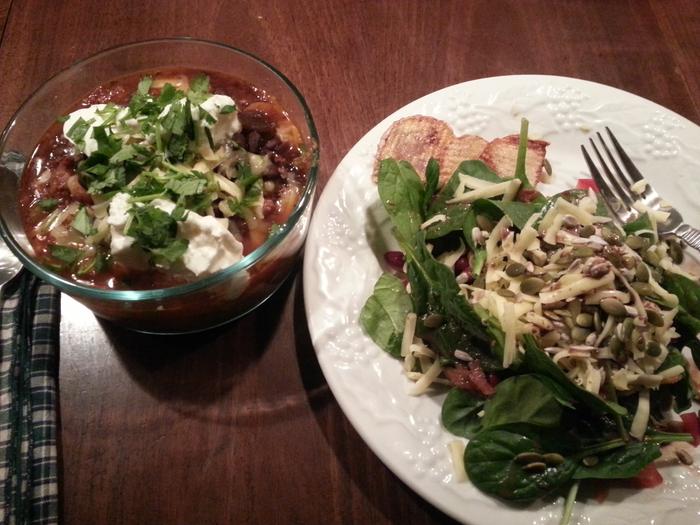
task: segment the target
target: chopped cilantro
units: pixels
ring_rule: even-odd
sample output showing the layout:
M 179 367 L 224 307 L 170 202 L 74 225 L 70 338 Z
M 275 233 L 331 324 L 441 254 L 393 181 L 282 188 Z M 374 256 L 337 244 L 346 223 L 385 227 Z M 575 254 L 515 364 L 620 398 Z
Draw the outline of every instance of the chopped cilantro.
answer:
M 216 123 L 216 119 L 208 112 L 202 108 L 200 107 L 199 112 L 200 110 L 200 118 L 202 119 L 209 124 L 214 124 Z
M 67 137 L 72 140 L 75 144 L 82 142 L 94 119 L 91 119 L 87 121 L 80 116 L 76 121 L 70 128 L 66 134 Z
M 222 107 L 220 111 L 221 114 L 226 114 L 233 113 L 236 109 L 235 105 L 226 105 Z
M 193 78 L 190 82 L 190 91 L 197 93 L 208 93 L 210 89 L 210 84 L 209 77 L 203 74 L 199 74 Z
M 188 241 L 185 239 L 175 239 L 172 243 L 162 248 L 155 248 L 150 251 L 154 257 L 154 261 L 158 264 L 165 265 L 167 266 L 175 262 L 183 256 L 187 249 L 188 245 Z
M 60 245 L 50 245 L 49 249 L 51 256 L 58 260 L 67 265 L 71 265 L 77 261 L 81 257 L 82 253 L 79 249 L 73 247 Z
M 91 235 L 95 232 L 93 227 L 92 220 L 89 216 L 85 207 L 81 207 L 77 214 L 75 216 L 71 224 L 74 229 L 86 236 Z
M 136 156 L 137 150 L 132 145 L 127 145 L 111 156 L 109 160 L 110 164 L 115 164 L 129 160 Z
M 57 206 L 59 202 L 57 199 L 43 199 L 35 203 L 37 207 L 38 206 L 42 211 L 49 212 L 53 211 Z
M 148 94 L 153 81 L 151 76 L 145 76 L 140 80 L 138 84 L 137 91 L 139 94 L 144 95 Z
M 165 192 L 165 186 L 153 172 L 142 172 L 132 184 L 129 189 L 130 194 L 135 197 L 149 197 L 156 198 L 163 195 Z
M 173 210 L 172 209 L 171 216 L 172 218 L 179 222 L 185 220 L 187 216 L 188 212 L 188 211 L 185 207 L 177 205 Z
M 158 99 L 158 104 L 164 107 L 168 104 L 172 104 L 173 103 L 180 98 L 184 97 L 184 93 L 178 90 L 170 83 L 166 83 L 162 89 Z
M 169 179 L 165 187 L 178 195 L 185 196 L 193 195 L 202 193 L 207 189 L 208 181 L 203 175 L 196 172 L 190 173 L 178 173 Z
M 122 146 L 122 141 L 114 136 L 107 134 L 106 127 L 102 126 L 93 127 L 93 137 L 96 141 L 98 146 L 97 149 L 97 153 L 106 157 L 109 158 L 119 152 Z
M 143 248 L 149 250 L 156 248 L 164 248 L 174 241 L 177 230 L 176 220 L 166 212 L 151 205 L 133 207 L 128 211 L 132 215 L 132 219 L 128 227 L 126 234 L 135 238 L 138 244 Z

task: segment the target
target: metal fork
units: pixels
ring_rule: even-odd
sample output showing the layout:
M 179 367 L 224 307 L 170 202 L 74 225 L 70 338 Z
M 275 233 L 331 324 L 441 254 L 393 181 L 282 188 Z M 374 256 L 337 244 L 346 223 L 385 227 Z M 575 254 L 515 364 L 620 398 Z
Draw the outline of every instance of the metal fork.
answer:
M 634 202 L 639 201 L 652 211 L 663 211 L 670 214 L 667 221 L 657 225 L 659 236 L 666 236 L 672 234 L 682 239 L 693 248 L 700 250 L 700 230 L 692 227 L 684 222 L 681 214 L 675 209 L 669 206 L 664 206 L 663 200 L 647 181 L 642 193 L 634 194 L 630 187 L 634 183 L 643 180 L 642 174 L 634 164 L 609 128 L 605 127 L 606 131 L 621 162 L 625 169 L 621 169 L 613 154 L 600 133 L 595 133 L 608 159 L 608 164 L 604 159 L 599 149 L 593 139 L 589 139 L 591 145 L 603 170 L 603 175 L 598 169 L 585 147 L 581 145 L 582 152 L 591 174 L 608 206 L 618 219 L 623 224 L 637 217 L 638 213 L 633 207 Z

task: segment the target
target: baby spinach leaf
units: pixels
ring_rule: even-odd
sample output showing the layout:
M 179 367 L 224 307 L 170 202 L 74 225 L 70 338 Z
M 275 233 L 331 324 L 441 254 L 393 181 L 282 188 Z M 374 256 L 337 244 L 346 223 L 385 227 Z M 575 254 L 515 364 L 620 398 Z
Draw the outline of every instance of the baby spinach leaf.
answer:
M 423 232 L 415 233 L 416 241 L 415 247 L 402 241 L 402 247 L 407 259 L 414 265 L 410 275 L 412 286 L 415 281 L 424 294 L 428 310 L 443 315 L 446 319 L 454 321 L 466 332 L 478 341 L 488 341 L 488 337 L 484 332 L 481 320 L 464 296 L 455 280 L 453 271 L 433 258 L 425 245 L 425 236 Z
M 366 302 L 360 314 L 360 323 L 367 335 L 381 348 L 395 357 L 400 357 L 401 343 L 407 314 L 412 311 L 412 302 L 401 280 L 391 274 L 385 273 L 379 279 L 375 285 L 373 293 Z
M 633 442 L 622 448 L 616 449 L 604 455 L 598 457 L 598 463 L 590 467 L 580 464 L 573 475 L 574 479 L 622 479 L 635 477 L 644 467 L 662 455 L 658 444 L 646 442 Z
M 422 208 L 425 191 L 422 182 L 410 164 L 404 161 L 398 162 L 392 159 L 384 159 L 380 165 L 378 187 L 380 198 L 391 219 L 399 240 L 406 242 L 412 242 L 420 228 L 423 221 Z
M 484 407 L 485 413 L 482 419 L 483 429 L 489 429 L 511 425 L 525 424 L 542 427 L 557 427 L 560 423 L 562 412 L 561 406 L 553 394 L 536 376 L 528 374 L 509 377 L 497 385 L 495 394 L 487 400 Z
M 523 346 L 525 350 L 524 357 L 524 364 L 527 370 L 533 373 L 545 376 L 556 382 L 578 402 L 584 404 L 596 413 L 604 413 L 624 415 L 627 414 L 627 410 L 616 403 L 606 401 L 594 394 L 582 389 L 572 382 L 566 375 L 540 348 L 532 335 L 526 334 L 523 338 Z
M 460 389 L 452 388 L 448 393 L 443 403 L 441 413 L 442 422 L 445 428 L 452 434 L 470 439 L 474 437 L 481 429 L 481 418 L 477 415 L 483 408 L 484 404 L 484 400 L 470 393 Z
M 674 348 L 669 348 L 668 354 L 666 358 L 656 371 L 657 373 L 677 365 L 683 366 L 684 374 L 680 380 L 672 384 L 662 385 L 660 389 L 671 393 L 675 401 L 675 410 L 680 413 L 690 408 L 693 396 L 693 389 L 688 368 L 688 364 L 685 358 L 680 351 Z
M 506 180 L 501 178 L 496 174 L 481 161 L 477 160 L 468 160 L 462 162 L 453 173 L 449 180 L 443 187 L 441 191 L 437 194 L 430 207 L 429 214 L 434 215 L 442 212 L 448 206 L 447 201 L 453 198 L 456 191 L 461 183 L 459 175 L 464 174 L 483 180 L 496 183 Z
M 465 467 L 470 480 L 478 488 L 484 492 L 517 503 L 528 503 L 562 488 L 569 482 L 578 465 L 567 457 L 562 464 L 547 466 L 544 470 L 535 472 L 523 469 L 526 465 L 515 458 L 523 452 L 547 453 L 553 450 L 543 450 L 536 435 L 531 437 L 503 430 L 484 430 L 469 441 L 465 451 Z
M 499 200 L 483 199 L 478 199 L 471 204 L 477 214 L 483 214 L 498 220 L 504 215 L 508 216 L 516 227 L 521 230 L 533 214 L 539 213 L 541 206 L 536 203 L 526 203 L 515 201 L 510 201 L 504 202 Z
M 462 204 L 456 204 L 452 205 L 447 205 L 441 213 L 446 216 L 446 220 L 434 223 L 425 230 L 427 239 L 430 240 L 442 237 L 454 231 L 462 230 L 464 227 L 465 219 L 471 208 Z M 471 232 L 464 231 L 465 237 Z
M 662 285 L 668 291 L 678 297 L 679 305 L 689 314 L 696 318 L 700 319 L 700 283 L 690 279 L 682 275 L 670 272 L 665 272 Z

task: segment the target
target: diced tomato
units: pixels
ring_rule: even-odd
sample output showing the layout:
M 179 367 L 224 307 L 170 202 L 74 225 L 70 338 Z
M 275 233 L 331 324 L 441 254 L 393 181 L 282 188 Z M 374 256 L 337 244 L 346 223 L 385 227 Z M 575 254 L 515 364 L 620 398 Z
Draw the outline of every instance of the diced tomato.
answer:
M 576 188 L 580 190 L 586 190 L 590 189 L 597 193 L 600 191 L 596 183 L 593 179 L 582 178 L 577 180 Z
M 700 421 L 696 413 L 687 413 L 685 414 L 681 414 L 681 418 L 683 421 L 685 431 L 693 436 L 693 444 L 696 448 L 700 443 Z
M 489 381 L 483 371 L 478 360 L 469 362 L 467 366 L 459 364 L 454 367 L 446 368 L 444 372 L 449 381 L 457 388 L 483 395 L 487 397 L 495 394 L 495 389 Z
M 655 465 L 652 462 L 639 472 L 635 477 L 631 479 L 632 485 L 637 488 L 653 488 L 663 483 L 663 478 Z

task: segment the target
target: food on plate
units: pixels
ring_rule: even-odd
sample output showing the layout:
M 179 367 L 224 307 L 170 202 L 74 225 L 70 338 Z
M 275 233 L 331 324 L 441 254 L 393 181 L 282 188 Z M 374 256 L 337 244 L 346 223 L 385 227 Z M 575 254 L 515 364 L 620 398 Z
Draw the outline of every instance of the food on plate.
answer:
M 653 486 L 661 477 L 654 464 L 668 443 L 700 443 L 700 426 L 696 412 L 688 412 L 697 393 L 684 350 L 700 361 L 700 282 L 680 267 L 684 252 L 676 240 L 659 238 L 656 225 L 667 217 L 663 212 L 646 211 L 624 226 L 614 223 L 605 204 L 591 187 L 545 197 L 534 188 L 524 169 L 531 142 L 527 140 L 527 121 L 523 121 L 512 175 L 498 174 L 480 159 L 461 162 L 447 181 L 440 185 L 441 171 L 435 159 L 427 161 L 422 179 L 407 161 L 380 158 L 378 169 L 378 195 L 389 215 L 400 250 L 385 254 L 386 272 L 379 278 L 359 317 L 364 331 L 380 348 L 403 361 L 403 370 L 414 383 L 411 394 L 421 394 L 432 388 L 449 388 L 442 407 L 442 423 L 451 433 L 469 440 L 461 458 L 458 445 L 451 452 L 463 463 L 467 476 L 481 491 L 510 502 L 522 504 L 553 494 L 567 495 L 567 509 L 575 499 L 579 484 L 588 480 L 630 479 L 639 486 Z M 693 460 L 686 446 L 674 445 L 672 456 L 685 465 Z
M 225 74 L 179 69 L 130 75 L 100 86 L 83 98 L 43 135 L 22 177 L 20 199 L 22 221 L 35 253 L 42 264 L 79 283 L 110 289 L 156 289 L 185 284 L 227 268 L 261 245 L 290 216 L 300 197 L 312 162 L 297 128 L 274 97 L 240 79 Z
M 430 157 L 436 160 L 440 169 L 440 185 L 444 184 L 463 160 L 481 160 L 494 172 L 501 177 L 510 177 L 514 172 L 517 157 L 519 140 L 518 135 L 512 135 L 488 141 L 481 137 L 473 135 L 456 136 L 448 124 L 438 119 L 427 116 L 417 115 L 401 119 L 392 124 L 381 139 L 375 159 L 374 177 L 377 178 L 381 159 L 392 158 L 409 162 L 421 177 L 424 172 Z M 525 171 L 528 180 L 534 185 L 546 178 L 545 154 L 548 143 L 540 140 L 529 140 Z

